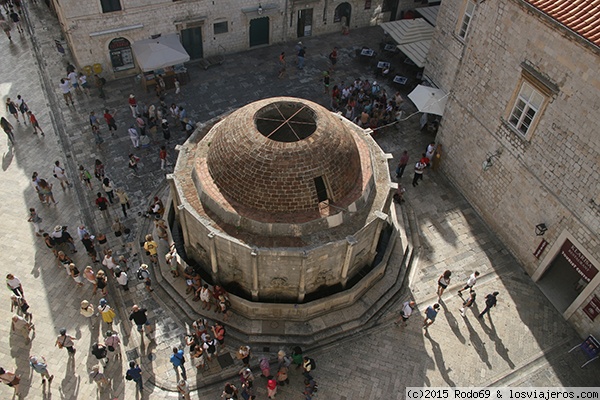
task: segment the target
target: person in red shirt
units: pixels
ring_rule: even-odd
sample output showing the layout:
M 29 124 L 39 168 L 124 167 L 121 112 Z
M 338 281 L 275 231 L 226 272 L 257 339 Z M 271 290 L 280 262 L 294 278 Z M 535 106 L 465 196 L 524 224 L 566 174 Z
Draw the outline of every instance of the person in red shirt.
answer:
M 137 101 L 134 94 L 130 94 L 128 101 L 130 108 L 131 109 L 133 118 L 137 118 L 138 113 L 139 114 L 137 105 Z
M 96 197 L 95 203 L 98 208 L 102 212 L 105 217 L 108 217 L 109 210 L 108 212 L 109 201 L 106 198 L 102 196 L 102 193 L 98 192 L 97 195 L 97 199 Z
M 166 168 L 164 167 L 170 164 L 167 161 L 167 153 L 166 146 L 161 146 L 160 148 L 159 157 L 161 164 L 161 170 L 163 170 Z
M 34 129 L 34 134 L 38 134 L 37 133 L 38 128 L 42 136 L 44 136 L 44 133 L 40 126 L 35 116 L 31 111 L 27 111 L 28 116 L 30 120 L 31 124 Z
M 114 116 L 115 112 L 111 113 L 110 113 L 108 109 L 104 109 L 104 118 L 108 126 L 109 130 L 110 131 L 114 130 L 115 132 L 117 129 L 116 122 L 114 118 Z
M 421 163 L 425 164 L 425 166 L 429 166 L 430 162 L 430 160 L 426 155 L 425 153 L 422 153 L 422 158 L 420 160 Z

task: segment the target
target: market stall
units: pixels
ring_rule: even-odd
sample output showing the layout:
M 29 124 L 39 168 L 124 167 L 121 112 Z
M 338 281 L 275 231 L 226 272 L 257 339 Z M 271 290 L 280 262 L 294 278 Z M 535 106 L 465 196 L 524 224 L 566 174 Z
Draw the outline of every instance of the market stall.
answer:
M 142 70 L 141 81 L 145 89 L 149 87 L 154 87 L 157 83 L 159 75 L 164 80 L 166 89 L 174 88 L 174 80 L 176 77 L 182 86 L 189 81 L 189 76 L 184 64 L 191 58 L 182 45 L 177 34 L 170 34 L 155 38 L 138 41 L 132 44 L 132 48 L 135 59 Z

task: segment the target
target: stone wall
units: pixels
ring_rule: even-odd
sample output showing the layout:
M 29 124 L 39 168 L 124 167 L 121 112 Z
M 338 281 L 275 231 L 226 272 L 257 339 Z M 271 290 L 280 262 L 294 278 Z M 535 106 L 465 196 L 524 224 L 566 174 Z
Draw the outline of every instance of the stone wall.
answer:
M 600 178 L 600 137 L 597 133 L 600 79 L 597 73 L 600 56 L 600 49 L 571 33 L 517 0 L 503 0 L 478 4 L 463 51 L 456 36 L 457 24 L 463 2 L 444 2 L 438 18 L 438 26 L 425 73 L 446 90 L 451 90 L 437 140 L 445 149 L 442 170 L 460 189 L 531 275 L 536 271 L 541 262 L 532 255 L 541 239 L 534 234 L 536 224 L 545 223 L 549 229 L 544 237 L 552 245 L 563 231 L 568 230 L 596 259 L 600 258 L 600 203 L 597 189 Z M 526 70 L 531 70 L 540 80 L 557 89 L 537 114 L 538 120 L 532 134 L 525 137 L 510 125 L 507 121 Z M 585 317 L 580 318 L 578 310 L 569 320 L 578 328 L 586 328 Z M 492 159 L 493 166 L 487 171 L 482 171 L 482 162 L 500 149 L 501 155 Z
M 329 3 L 325 11 L 325 0 L 311 2 L 276 0 L 268 3 L 251 0 L 226 0 L 217 2 L 201 1 L 143 0 L 121 1 L 123 10 L 102 14 L 99 0 L 93 0 L 89 6 L 82 7 L 80 1 L 72 0 L 61 0 L 57 8 L 58 17 L 77 64 L 81 67 L 101 63 L 107 77 L 118 77 L 139 73 L 137 69 L 113 73 L 108 48 L 110 41 L 121 36 L 132 42 L 149 38 L 151 35 L 177 33 L 189 27 L 201 27 L 204 57 L 249 49 L 249 24 L 252 19 L 266 17 L 270 18 L 270 44 L 297 39 L 298 9 L 313 8 L 313 36 L 337 31 L 341 31 L 341 22 L 333 23 L 335 7 L 341 2 Z M 370 9 L 364 10 L 364 1 L 352 0 L 347 2 L 352 6 L 350 28 L 362 27 L 375 24 L 379 15 L 381 0 L 373 1 Z M 228 21 L 228 33 L 214 34 L 214 23 Z M 92 36 L 90 34 L 140 25 L 144 26 L 121 31 Z M 262 14 L 257 13 L 259 2 L 263 8 Z
M 210 228 L 202 224 L 194 213 L 185 208 L 178 213 L 186 239 L 186 253 L 190 257 L 203 262 L 206 274 L 211 275 L 211 254 L 213 250 L 218 269 L 216 279 L 220 282 L 227 284 L 234 282 L 238 284 L 248 293 L 252 293 L 254 280 L 253 263 L 256 262 L 258 273 L 258 296 L 262 299 L 277 298 L 294 302 L 301 289 L 301 280 L 304 280 L 305 293 L 313 292 L 323 285 L 330 286 L 342 282 L 342 272 L 349 244 L 348 240 L 337 240 L 319 246 L 308 248 L 254 248 L 220 232 L 210 235 Z M 383 228 L 378 219 L 374 219 L 352 237 L 352 250 L 347 277 L 352 277 L 367 264 L 371 263 L 374 255 L 371 251 L 380 234 L 378 230 Z M 182 201 L 178 198 L 176 203 Z

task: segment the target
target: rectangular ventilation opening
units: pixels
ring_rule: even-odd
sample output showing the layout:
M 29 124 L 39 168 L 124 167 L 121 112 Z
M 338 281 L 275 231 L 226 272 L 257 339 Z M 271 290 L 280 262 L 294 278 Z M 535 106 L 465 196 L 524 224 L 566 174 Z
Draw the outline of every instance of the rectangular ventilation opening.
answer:
M 326 186 L 324 181 L 322 177 L 320 176 L 315 178 L 314 177 L 315 186 L 319 203 L 323 202 L 328 200 L 328 198 Z

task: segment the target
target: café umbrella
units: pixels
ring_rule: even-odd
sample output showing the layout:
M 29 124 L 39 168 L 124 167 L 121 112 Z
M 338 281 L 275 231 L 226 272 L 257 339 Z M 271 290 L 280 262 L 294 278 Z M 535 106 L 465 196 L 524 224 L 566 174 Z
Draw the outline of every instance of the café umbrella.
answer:
M 409 98 L 415 105 L 420 112 L 442 116 L 446 105 L 448 94 L 443 91 L 443 90 L 422 85 L 418 85 L 408 96 Z

